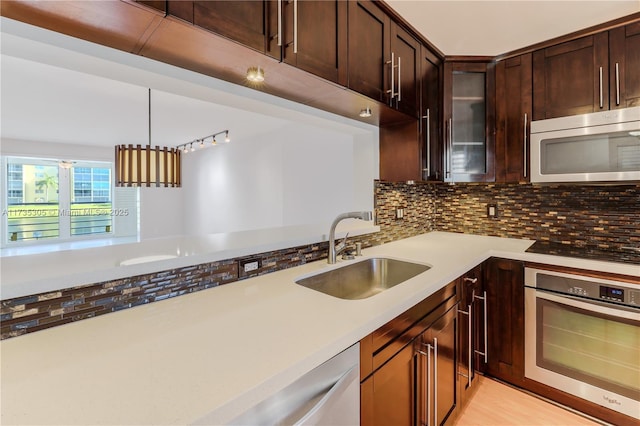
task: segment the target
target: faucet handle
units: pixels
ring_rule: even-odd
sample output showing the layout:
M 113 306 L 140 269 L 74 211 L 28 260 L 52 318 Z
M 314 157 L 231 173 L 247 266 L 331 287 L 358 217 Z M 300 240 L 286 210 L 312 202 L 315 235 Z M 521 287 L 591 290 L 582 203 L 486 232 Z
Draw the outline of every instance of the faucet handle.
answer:
M 336 244 L 335 248 L 336 250 L 336 254 L 339 254 L 345 248 L 347 243 L 347 239 L 349 235 L 349 233 L 347 232 L 344 238 L 340 243 Z

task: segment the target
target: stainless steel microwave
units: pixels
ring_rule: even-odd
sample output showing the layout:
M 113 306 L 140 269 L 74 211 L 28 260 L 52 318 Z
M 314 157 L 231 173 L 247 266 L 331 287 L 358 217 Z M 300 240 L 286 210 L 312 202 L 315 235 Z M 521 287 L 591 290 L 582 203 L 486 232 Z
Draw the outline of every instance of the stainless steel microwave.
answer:
M 531 121 L 530 158 L 531 182 L 549 183 L 556 182 L 617 182 L 640 181 L 640 106 L 629 108 L 535 121 Z

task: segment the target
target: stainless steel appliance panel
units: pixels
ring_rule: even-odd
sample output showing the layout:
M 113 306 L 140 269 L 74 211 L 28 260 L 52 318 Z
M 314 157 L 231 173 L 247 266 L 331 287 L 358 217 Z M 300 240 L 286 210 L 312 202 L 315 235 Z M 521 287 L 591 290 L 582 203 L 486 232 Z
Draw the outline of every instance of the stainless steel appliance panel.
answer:
M 531 182 L 581 182 L 640 181 L 640 106 L 624 109 L 535 121 L 531 123 L 531 142 L 530 146 Z
M 620 282 L 525 267 L 525 376 L 529 378 L 627 415 L 640 419 L 640 321 L 640 286 Z

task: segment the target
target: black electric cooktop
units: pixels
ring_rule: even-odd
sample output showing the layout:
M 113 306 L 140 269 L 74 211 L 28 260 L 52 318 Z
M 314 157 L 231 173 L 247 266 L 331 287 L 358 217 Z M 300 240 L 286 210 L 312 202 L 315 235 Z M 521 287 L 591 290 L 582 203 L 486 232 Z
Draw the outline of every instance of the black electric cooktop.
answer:
M 549 241 L 536 241 L 533 245 L 526 250 L 526 252 L 533 253 L 553 255 L 612 262 L 635 264 L 640 265 L 640 250 L 629 249 L 613 250 L 589 247 L 581 247 Z

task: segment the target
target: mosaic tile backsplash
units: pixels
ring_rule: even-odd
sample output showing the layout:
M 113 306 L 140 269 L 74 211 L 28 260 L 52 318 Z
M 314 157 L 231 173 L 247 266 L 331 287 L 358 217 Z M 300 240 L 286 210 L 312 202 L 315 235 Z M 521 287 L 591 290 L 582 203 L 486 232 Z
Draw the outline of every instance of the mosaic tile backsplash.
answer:
M 494 236 L 533 239 L 603 249 L 620 249 L 627 246 L 640 247 L 640 185 L 594 186 L 511 184 L 464 184 L 448 185 L 437 185 L 436 230 Z M 496 204 L 498 213 L 496 218 L 487 218 L 487 204 Z
M 542 186 L 527 184 L 409 184 L 382 182 L 375 183 L 375 210 L 380 232 L 349 239 L 352 247 L 359 241 L 366 248 L 435 230 L 505 237 L 525 238 L 604 249 L 614 249 L 626 246 L 640 246 L 640 185 L 614 186 Z M 328 243 L 324 242 L 244 257 L 182 268 L 2 301 L 0 306 L 1 340 L 44 329 L 194 292 L 326 258 Z M 260 258 L 260 268 L 249 273 L 240 272 L 239 263 L 250 258 Z M 494 220 L 486 217 L 487 204 L 496 204 L 498 215 Z M 403 217 L 397 218 L 397 209 L 402 209 Z

